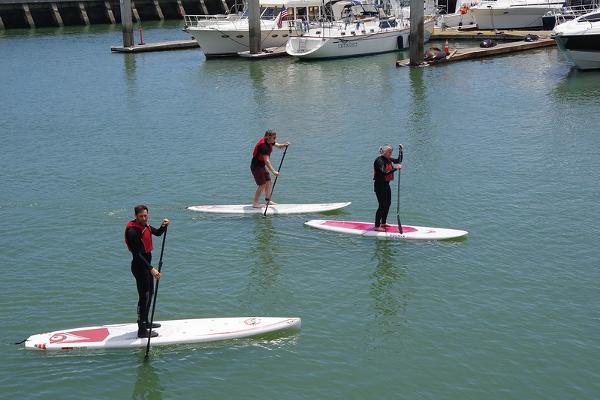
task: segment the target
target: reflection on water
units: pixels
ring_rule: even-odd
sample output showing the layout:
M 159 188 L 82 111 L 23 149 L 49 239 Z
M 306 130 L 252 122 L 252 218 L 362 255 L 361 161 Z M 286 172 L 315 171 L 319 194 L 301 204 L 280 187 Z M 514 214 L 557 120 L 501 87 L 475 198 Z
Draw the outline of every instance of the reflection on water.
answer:
M 558 102 L 569 101 L 597 101 L 600 96 L 600 70 L 596 71 L 582 71 L 572 68 L 560 81 L 553 89 L 552 93 Z
M 394 253 L 398 248 L 395 243 L 378 239 L 376 243 L 376 250 L 372 260 L 377 262 L 375 271 L 370 276 L 372 281 L 370 289 L 370 294 L 374 302 L 374 309 L 376 318 L 385 331 L 396 332 L 400 317 L 404 314 L 410 295 L 397 286 L 406 272 L 407 266 L 399 261 Z
M 428 125 L 430 121 L 431 112 L 428 102 L 425 84 L 423 80 L 424 68 L 409 68 L 409 77 L 412 100 L 409 115 L 409 131 L 413 131 L 419 136 L 428 131 Z
M 249 285 L 251 289 L 258 290 L 263 290 L 274 286 L 281 271 L 281 260 L 276 260 L 276 255 L 274 251 L 272 218 L 267 217 L 255 218 L 254 238 L 254 247 L 252 253 L 254 259 L 250 271 L 250 276 Z
M 156 370 L 152 365 L 151 362 L 141 362 L 137 370 L 137 379 L 134 386 L 132 394 L 132 399 L 137 400 L 155 399 L 159 400 L 162 399 L 162 395 L 163 389 L 160 383 L 159 375 Z
M 124 53 L 126 54 L 122 54 L 124 65 L 124 69 L 126 80 L 128 84 L 135 82 L 136 62 L 136 54 Z

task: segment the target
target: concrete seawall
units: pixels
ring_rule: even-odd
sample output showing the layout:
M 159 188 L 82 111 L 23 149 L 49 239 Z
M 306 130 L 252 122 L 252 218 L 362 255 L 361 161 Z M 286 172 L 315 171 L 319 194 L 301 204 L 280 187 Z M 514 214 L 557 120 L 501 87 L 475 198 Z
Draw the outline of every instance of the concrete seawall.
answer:
M 47 27 L 54 27 L 74 25 L 107 24 L 120 23 L 120 4 L 118 0 L 82 0 L 78 1 L 68 0 L 0 0 L 0 29 Z M 234 0 L 132 0 L 133 16 L 134 22 L 138 22 L 151 20 L 182 19 L 184 14 L 221 14 L 231 9 L 234 4 Z

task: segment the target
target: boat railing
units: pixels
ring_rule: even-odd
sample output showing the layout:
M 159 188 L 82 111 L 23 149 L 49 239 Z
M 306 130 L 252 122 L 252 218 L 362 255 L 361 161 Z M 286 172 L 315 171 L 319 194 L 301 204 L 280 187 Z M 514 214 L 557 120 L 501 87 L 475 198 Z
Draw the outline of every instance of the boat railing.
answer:
M 185 27 L 203 27 L 211 25 L 215 25 L 229 23 L 233 21 L 241 20 L 241 16 L 237 14 L 218 14 L 214 15 L 185 15 L 184 17 Z
M 556 25 L 558 25 L 567 21 L 597 10 L 600 6 L 600 0 L 596 0 L 587 4 L 583 4 L 571 6 L 567 6 L 556 12 L 555 11 Z

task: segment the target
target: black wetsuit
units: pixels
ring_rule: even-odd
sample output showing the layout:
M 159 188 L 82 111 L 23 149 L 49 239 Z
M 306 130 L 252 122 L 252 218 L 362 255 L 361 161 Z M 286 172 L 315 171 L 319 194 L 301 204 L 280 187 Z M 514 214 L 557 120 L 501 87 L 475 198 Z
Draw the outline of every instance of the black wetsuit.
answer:
M 378 207 L 375 218 L 375 226 L 378 227 L 382 224 L 386 224 L 388 212 L 391 205 L 391 191 L 389 183 L 386 179 L 386 176 L 394 174 L 394 168 L 389 171 L 386 170 L 388 165 L 394 163 L 398 164 L 402 162 L 403 155 L 401 152 L 399 158 L 395 159 L 392 158 L 388 159 L 380 155 L 374 162 L 374 191 L 377 197 L 378 203 Z
M 151 263 L 152 257 L 152 253 L 146 253 L 141 238 L 141 234 L 139 230 L 134 228 L 129 228 L 126 233 L 127 242 L 131 249 L 132 254 L 131 271 L 135 278 L 138 294 L 138 303 L 137 307 L 138 323 L 139 330 L 145 329 L 149 322 L 148 316 L 152 298 L 154 291 L 154 279 L 151 273 L 152 267 Z M 161 236 L 165 229 L 164 225 L 157 229 L 148 225 L 153 235 L 157 236 Z

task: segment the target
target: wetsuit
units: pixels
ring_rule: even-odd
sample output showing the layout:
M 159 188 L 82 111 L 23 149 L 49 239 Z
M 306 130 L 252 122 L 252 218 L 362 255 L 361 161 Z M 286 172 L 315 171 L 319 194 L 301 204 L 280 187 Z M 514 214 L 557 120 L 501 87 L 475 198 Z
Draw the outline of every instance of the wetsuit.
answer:
M 151 273 L 152 267 L 151 263 L 152 259 L 151 249 L 151 235 L 150 238 L 150 251 L 147 251 L 148 244 L 144 244 L 142 238 L 142 231 L 134 227 L 127 226 L 125 233 L 125 237 L 126 243 L 132 254 L 131 271 L 135 278 L 138 294 L 138 306 L 137 304 L 138 326 L 139 330 L 145 330 L 149 324 L 148 316 L 152 298 L 154 291 L 154 279 Z M 146 229 L 150 229 L 151 234 L 157 236 L 161 236 L 165 229 L 164 225 L 157 229 L 147 224 Z
M 402 162 L 403 155 L 401 152 L 399 158 L 395 159 L 392 158 L 388 159 L 380 155 L 374 162 L 374 191 L 377 197 L 378 203 L 378 207 L 375 218 L 375 228 L 386 224 L 388 212 L 391 205 L 391 191 L 389 183 L 393 178 L 394 169 L 392 164 L 394 163 L 398 164 Z
M 266 142 L 265 138 L 261 138 L 256 144 L 253 152 L 253 156 L 251 162 L 250 168 L 255 180 L 256 184 L 260 186 L 271 180 L 270 175 L 266 168 L 265 160 L 265 156 L 270 156 L 272 151 L 273 145 Z

